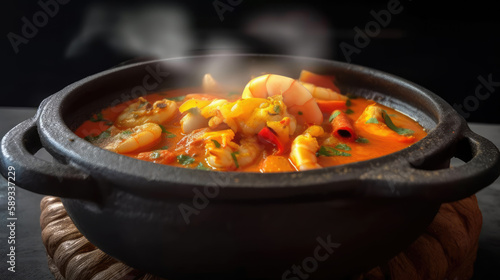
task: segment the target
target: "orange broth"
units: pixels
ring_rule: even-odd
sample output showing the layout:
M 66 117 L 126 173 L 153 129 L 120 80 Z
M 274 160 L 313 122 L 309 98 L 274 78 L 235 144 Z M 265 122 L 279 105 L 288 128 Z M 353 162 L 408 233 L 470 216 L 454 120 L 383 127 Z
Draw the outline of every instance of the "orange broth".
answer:
M 414 141 L 407 143 L 395 141 L 382 137 L 360 132 L 358 136 L 364 138 L 364 143 L 343 141 L 343 139 L 338 139 L 338 144 L 346 144 L 351 150 L 338 149 L 345 155 L 337 156 L 318 156 L 318 163 L 323 167 L 338 165 L 372 159 L 398 151 L 407 147 L 426 136 L 425 130 L 415 121 L 409 117 L 395 110 L 379 104 L 386 110 L 395 126 L 413 130 Z M 133 152 L 125 155 L 130 157 L 173 166 L 188 168 L 211 169 L 206 160 L 206 153 L 202 146 L 191 148 L 188 156 L 193 159 L 191 163 L 187 164 L 178 158 L 186 153 L 178 144 L 186 135 L 182 132 L 180 121 L 183 115 L 177 110 L 176 117 L 163 124 L 164 131 L 160 140 Z M 290 143 L 287 145 L 285 154 L 276 155 L 276 149 L 268 143 L 261 143 L 263 148 L 260 156 L 248 166 L 237 168 L 237 171 L 250 172 L 275 172 L 294 171 L 298 170 L 289 159 Z M 124 109 L 135 100 L 131 100 L 112 107 L 104 109 L 90 120 L 85 121 L 75 132 L 81 138 L 98 135 L 110 127 Z M 359 97 L 349 100 L 350 104 L 347 108 L 348 116 L 355 122 L 367 106 L 376 102 Z M 166 98 L 177 97 L 181 98 L 187 94 L 200 91 L 193 89 L 182 89 L 150 94 L 143 97 L 151 103 Z M 332 130 L 329 121 L 329 114 L 324 114 L 324 121 L 322 125 L 326 134 L 317 139 L 320 146 L 324 139 L 331 135 Z M 241 95 L 230 93 L 228 94 L 219 94 L 218 98 L 222 98 L 232 101 L 238 100 Z M 157 159 L 153 156 L 148 156 L 155 151 L 170 151 L 169 156 Z M 296 131 L 291 140 L 304 131 L 307 125 L 298 123 Z M 188 99 L 176 100 L 178 107 Z

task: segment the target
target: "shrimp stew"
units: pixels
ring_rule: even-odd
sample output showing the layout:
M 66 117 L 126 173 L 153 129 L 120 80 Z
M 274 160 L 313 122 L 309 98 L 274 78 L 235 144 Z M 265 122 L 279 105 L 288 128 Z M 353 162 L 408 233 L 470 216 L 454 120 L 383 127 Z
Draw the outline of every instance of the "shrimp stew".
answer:
M 250 80 L 242 92 L 229 89 L 217 81 L 209 74 L 204 75 L 201 88 L 171 90 L 151 94 L 107 108 L 95 114 L 74 132 L 79 136 L 104 149 L 142 160 L 180 167 L 208 170 L 258 172 L 276 172 L 299 171 L 366 160 L 389 154 L 407 147 L 426 136 L 426 132 L 416 121 L 397 111 L 370 100 L 340 92 L 335 82 L 335 77 L 317 74 L 303 70 L 298 79 L 272 74 L 263 75 Z

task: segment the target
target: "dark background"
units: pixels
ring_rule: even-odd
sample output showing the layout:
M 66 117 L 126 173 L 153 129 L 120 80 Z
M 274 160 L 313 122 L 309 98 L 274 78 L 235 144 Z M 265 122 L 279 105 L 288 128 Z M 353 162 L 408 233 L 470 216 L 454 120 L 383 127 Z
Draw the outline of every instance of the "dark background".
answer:
M 494 90 L 488 98 L 474 102 L 474 92 L 479 83 L 478 76 L 500 82 L 500 21 L 495 6 L 486 1 L 479 1 L 444 3 L 401 0 L 402 13 L 392 16 L 387 26 L 364 47 L 347 59 L 339 46 L 343 43 L 355 46 L 355 26 L 364 31 L 366 24 L 375 20 L 369 12 L 387 9 L 388 1 L 253 1 L 248 0 L 184 1 L 96 1 L 71 0 L 66 5 L 58 4 L 59 11 L 46 22 L 26 44 L 20 44 L 17 55 L 7 37 L 10 32 L 22 36 L 23 16 L 33 23 L 33 15 L 42 10 L 38 1 L 9 1 L 2 4 L 2 91 L 0 106 L 36 107 L 42 99 L 73 82 L 131 59 L 152 56 L 170 57 L 208 53 L 240 52 L 289 54 L 333 59 L 371 67 L 400 76 L 423 86 L 439 95 L 452 105 L 469 102 L 467 121 L 491 123 L 500 123 L 500 99 Z M 224 12 L 222 22 L 213 3 L 238 4 Z M 56 0 L 40 0 L 47 4 Z

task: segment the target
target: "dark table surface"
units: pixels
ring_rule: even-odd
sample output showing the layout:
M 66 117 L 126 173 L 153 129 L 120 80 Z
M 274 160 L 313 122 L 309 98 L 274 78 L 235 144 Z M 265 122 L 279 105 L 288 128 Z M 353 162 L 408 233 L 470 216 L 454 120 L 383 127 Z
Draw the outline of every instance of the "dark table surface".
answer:
M 37 280 L 54 279 L 48 268 L 45 250 L 41 238 L 41 231 L 39 223 L 40 213 L 40 200 L 44 196 L 26 191 L 20 188 L 16 188 L 16 215 L 17 219 L 15 232 L 16 248 L 16 256 L 15 273 L 8 271 L 8 247 L 7 238 L 9 233 L 7 226 L 7 181 L 1 176 L 0 179 L 0 280 L 9 279 L 18 280 L 33 279 Z M 478 202 L 483 215 L 483 225 L 479 243 L 479 248 L 476 262 L 474 279 L 500 279 L 500 179 L 497 179 L 493 184 L 477 193 Z M 37 109 L 32 108 L 0 108 L 0 137 L 18 123 L 34 115 Z M 500 124 L 490 124 L 470 123 L 471 130 L 487 138 L 500 148 Z M 42 150 L 36 154 L 42 158 L 50 160 L 50 155 Z M 459 163 L 452 160 L 453 165 Z

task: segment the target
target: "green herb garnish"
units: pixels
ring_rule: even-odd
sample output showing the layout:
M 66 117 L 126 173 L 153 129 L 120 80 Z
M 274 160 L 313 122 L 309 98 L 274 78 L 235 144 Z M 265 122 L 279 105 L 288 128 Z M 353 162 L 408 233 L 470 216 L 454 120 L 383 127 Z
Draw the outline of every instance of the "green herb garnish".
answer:
M 169 131 L 168 132 L 164 126 L 160 124 L 161 125 L 159 125 L 162 131 L 162 133 L 168 133 Z
M 179 96 L 175 97 L 171 97 L 167 98 L 166 99 L 174 101 L 180 101 L 184 100 L 186 96 Z
M 392 130 L 399 134 L 399 135 L 408 136 L 412 135 L 414 132 L 413 130 L 402 128 L 400 128 L 394 125 L 391 119 L 385 110 L 383 110 L 382 113 L 382 115 L 384 119 L 387 126 Z
M 350 151 L 351 149 L 352 148 L 347 145 L 343 143 L 339 143 L 341 144 L 338 144 L 334 147 L 337 149 L 341 150 Z
M 339 151 L 331 147 L 325 146 L 321 146 L 318 152 L 317 153 L 318 156 L 329 156 L 327 157 L 336 156 L 351 156 L 351 154 L 345 152 Z
M 199 170 L 209 170 L 209 168 L 205 166 L 200 162 L 195 168 Z
M 352 114 L 355 112 L 353 110 L 349 109 L 348 109 L 344 112 L 347 114 Z
M 232 158 L 235 163 L 237 169 L 238 167 L 239 169 L 239 165 L 236 157 L 236 154 L 238 154 L 238 152 L 232 152 L 231 155 Z
M 347 93 L 346 96 L 350 99 L 356 99 L 359 97 L 355 95 L 354 95 L 351 93 Z
M 346 102 L 346 106 L 348 107 L 352 105 L 351 99 L 347 99 Z
M 369 140 L 367 138 L 359 137 L 354 141 L 357 143 L 369 143 Z
M 211 141 L 213 142 L 216 148 L 220 148 L 221 146 L 221 144 L 216 140 L 212 139 Z
M 167 130 L 166 129 L 163 125 L 159 124 L 161 125 L 159 125 L 162 131 L 162 133 L 167 134 L 165 137 L 166 138 L 173 138 L 177 136 L 174 133 L 170 132 Z
M 177 156 L 177 162 L 183 165 L 187 165 L 191 164 L 195 162 L 195 159 L 187 155 L 182 155 L 184 154 Z
M 342 112 L 337 110 L 336 111 L 332 113 L 332 114 L 329 118 L 329 122 L 331 122 Z
M 273 110 L 275 113 L 279 113 L 281 108 L 280 107 L 279 105 L 275 105 L 273 108 Z
M 164 146 L 157 149 L 158 150 L 166 150 L 170 147 L 166 146 Z
M 89 142 L 93 142 L 104 139 L 110 137 L 111 133 L 110 133 L 109 129 L 100 133 L 99 135 L 95 136 L 89 135 L 83 138 Z
M 130 130 L 124 130 L 126 131 L 122 131 L 121 134 L 128 135 L 132 134 L 134 132 Z
M 303 115 L 303 112 L 302 111 L 298 111 L 298 115 Z
M 372 117 L 366 121 L 366 124 L 372 124 L 370 123 L 377 124 L 380 122 L 376 119 L 378 118 Z

